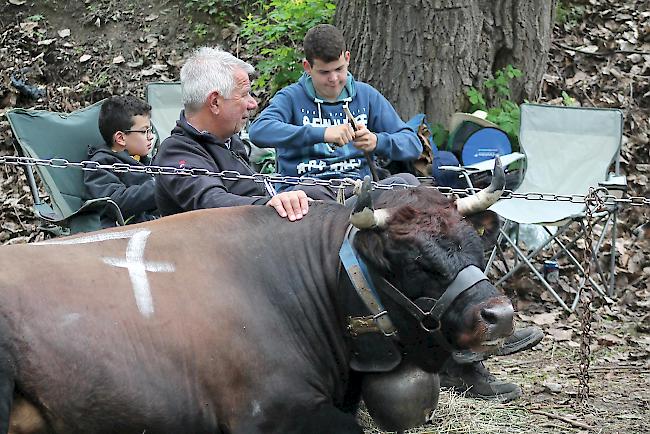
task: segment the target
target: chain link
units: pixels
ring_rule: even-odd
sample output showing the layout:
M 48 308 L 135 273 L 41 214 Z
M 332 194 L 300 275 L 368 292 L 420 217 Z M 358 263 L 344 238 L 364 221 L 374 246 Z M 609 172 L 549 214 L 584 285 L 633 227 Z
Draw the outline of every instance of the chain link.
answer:
M 218 172 L 197 168 L 190 169 L 152 165 L 148 166 L 132 166 L 124 163 L 104 164 L 92 161 L 71 162 L 63 158 L 44 159 L 15 156 L 0 156 L 0 164 L 15 165 L 40 166 L 59 168 L 75 167 L 85 171 L 107 170 L 120 173 L 129 172 L 146 173 L 154 175 L 196 176 L 211 176 L 230 181 L 247 180 L 263 184 L 267 181 L 273 183 L 308 186 L 325 186 L 335 189 L 339 189 L 354 185 L 354 181 L 350 179 L 323 179 L 280 175 L 276 174 L 243 174 L 237 171 L 229 170 Z M 636 197 L 631 196 L 619 198 L 609 193 L 608 189 L 600 188 L 596 196 L 574 194 L 568 195 L 536 192 L 520 193 L 509 190 L 504 190 L 502 199 L 522 199 L 532 201 L 553 201 L 592 204 L 597 202 L 604 206 L 610 206 L 616 204 L 622 204 L 636 206 L 650 206 L 650 198 L 640 196 Z M 474 191 L 470 188 L 463 189 L 438 186 L 427 186 L 437 190 L 442 194 L 448 196 L 456 195 L 461 196 L 473 195 Z M 384 185 L 373 182 L 373 189 L 391 190 L 397 188 L 413 188 L 413 185 L 399 183 Z M 418 177 L 422 181 L 431 181 L 432 177 Z
M 603 210 L 606 206 L 603 198 L 606 197 L 606 189 L 602 188 L 591 188 L 587 194 L 586 219 L 586 234 L 585 238 L 586 244 L 584 251 L 582 267 L 584 271 L 583 280 L 579 286 L 579 292 L 581 311 L 579 316 L 581 325 L 579 371 L 578 378 L 579 382 L 576 399 L 579 405 L 585 404 L 589 397 L 589 382 L 590 376 L 589 371 L 591 355 L 591 337 L 593 288 L 589 278 L 592 272 L 592 265 L 595 258 L 592 245 L 593 239 L 593 214 Z

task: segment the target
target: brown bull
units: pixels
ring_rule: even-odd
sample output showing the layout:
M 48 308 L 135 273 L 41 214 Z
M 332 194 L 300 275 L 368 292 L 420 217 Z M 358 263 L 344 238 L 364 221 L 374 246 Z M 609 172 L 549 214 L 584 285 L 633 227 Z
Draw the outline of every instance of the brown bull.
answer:
M 276 434 L 363 433 L 352 414 L 360 398 L 359 378 L 365 374 L 349 367 L 357 355 L 346 301 L 356 296 L 337 255 L 349 228 L 350 210 L 335 204 L 314 204 L 305 219 L 291 224 L 266 206 L 194 211 L 143 224 L 30 245 L 0 248 L 0 433 L 123 434 L 190 433 Z M 455 348 L 476 348 L 507 335 L 512 330 L 512 307 L 487 280 L 478 280 L 453 297 L 436 325 L 427 311 L 466 267 L 483 267 L 485 242 L 495 233 L 497 221 L 493 212 L 478 212 L 474 197 L 457 205 L 459 209 L 476 213 L 463 217 L 453 202 L 429 188 L 379 193 L 380 210 L 376 210 L 351 243 L 376 280 L 384 280 L 406 295 L 403 302 L 381 289 L 381 300 L 398 332 L 386 339 L 399 350 L 398 359 L 428 371 L 436 370 L 449 353 L 438 344 L 445 341 Z M 368 202 L 360 199 L 355 217 L 368 216 Z M 431 339 L 433 329 L 439 329 L 441 339 Z M 426 316 L 413 316 L 421 307 Z

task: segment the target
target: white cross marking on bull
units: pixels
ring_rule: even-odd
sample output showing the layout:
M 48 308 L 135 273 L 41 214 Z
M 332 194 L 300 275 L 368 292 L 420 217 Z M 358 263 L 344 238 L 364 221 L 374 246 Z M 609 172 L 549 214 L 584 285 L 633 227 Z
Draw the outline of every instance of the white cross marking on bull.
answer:
M 136 304 L 142 315 L 149 318 L 154 312 L 153 301 L 146 272 L 173 272 L 175 269 L 173 264 L 162 262 L 144 262 L 144 250 L 147 239 L 151 232 L 151 230 L 141 229 L 120 232 L 101 233 L 67 240 L 49 240 L 36 244 L 83 244 L 114 239 L 129 239 L 126 250 L 125 258 L 121 258 L 103 257 L 102 259 L 106 264 L 114 266 L 127 268 L 132 285 Z

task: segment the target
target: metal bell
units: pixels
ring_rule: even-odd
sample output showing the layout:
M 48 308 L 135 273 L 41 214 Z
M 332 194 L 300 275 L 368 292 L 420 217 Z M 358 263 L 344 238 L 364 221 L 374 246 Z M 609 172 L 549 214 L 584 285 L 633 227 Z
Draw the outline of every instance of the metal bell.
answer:
M 401 364 L 390 372 L 365 374 L 362 380 L 362 396 L 369 413 L 373 419 L 382 430 L 399 432 L 419 426 L 425 423 L 428 416 L 437 406 L 440 386 L 438 374 L 425 372 L 416 366 L 407 362 Z

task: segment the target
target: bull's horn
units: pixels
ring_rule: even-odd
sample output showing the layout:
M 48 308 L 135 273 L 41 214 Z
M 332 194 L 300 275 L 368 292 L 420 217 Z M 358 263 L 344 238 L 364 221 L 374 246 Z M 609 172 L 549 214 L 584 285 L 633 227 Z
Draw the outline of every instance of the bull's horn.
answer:
M 387 211 L 382 209 L 378 210 L 374 210 L 370 193 L 371 187 L 370 177 L 366 176 L 361 184 L 360 188 L 355 188 L 355 192 L 357 196 L 357 200 L 354 209 L 351 214 L 350 219 L 350 223 L 354 226 L 360 229 L 365 229 L 377 227 L 385 227 L 389 215 Z
M 505 188 L 505 174 L 499 158 L 495 158 L 495 165 L 491 182 L 489 186 L 473 195 L 457 199 L 456 204 L 458 210 L 461 215 L 470 215 L 485 210 L 497 201 L 502 194 Z

